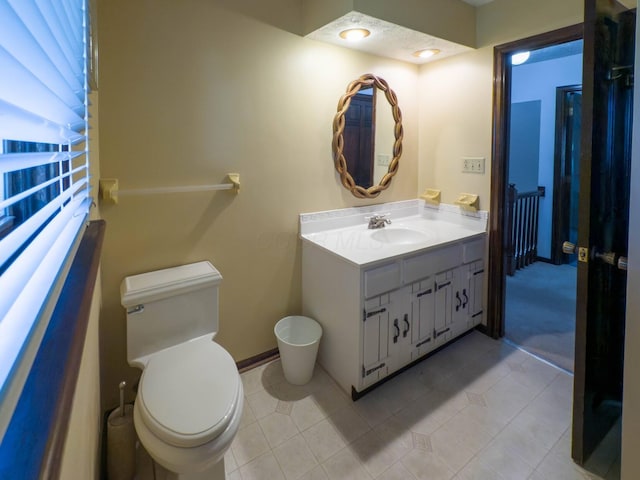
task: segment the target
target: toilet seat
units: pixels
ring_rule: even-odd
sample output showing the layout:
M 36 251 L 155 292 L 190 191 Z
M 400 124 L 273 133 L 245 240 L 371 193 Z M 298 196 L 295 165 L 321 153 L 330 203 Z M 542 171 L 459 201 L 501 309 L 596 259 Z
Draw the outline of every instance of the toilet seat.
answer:
M 209 335 L 180 344 L 157 353 L 150 357 L 141 377 L 137 400 L 141 419 L 150 431 L 160 439 L 170 445 L 178 447 L 197 447 L 213 440 L 226 430 L 238 406 L 241 381 L 234 361 L 230 354 L 211 339 Z

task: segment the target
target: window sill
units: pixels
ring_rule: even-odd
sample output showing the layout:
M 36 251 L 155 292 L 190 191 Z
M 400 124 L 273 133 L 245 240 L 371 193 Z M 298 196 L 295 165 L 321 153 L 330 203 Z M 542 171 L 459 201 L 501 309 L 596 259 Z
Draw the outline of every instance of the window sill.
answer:
M 58 478 L 63 450 L 78 376 L 100 257 L 106 223 L 102 220 L 91 221 L 84 234 L 59 298 L 8 428 L 0 445 L 0 478 L 29 479 L 33 478 L 50 479 Z

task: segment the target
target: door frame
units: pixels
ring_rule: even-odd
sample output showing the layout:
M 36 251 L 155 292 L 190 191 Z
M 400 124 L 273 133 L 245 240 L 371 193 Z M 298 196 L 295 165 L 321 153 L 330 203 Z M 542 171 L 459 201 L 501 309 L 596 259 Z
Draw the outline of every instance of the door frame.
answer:
M 583 25 L 582 23 L 500 45 L 494 47 L 493 117 L 492 138 L 491 197 L 490 203 L 488 289 L 490 293 L 487 304 L 487 333 L 494 338 L 504 337 L 505 321 L 506 265 L 505 248 L 507 237 L 505 212 L 507 208 L 509 122 L 511 97 L 510 92 L 511 70 L 507 62 L 511 54 L 525 50 L 532 50 L 581 39 L 583 38 Z

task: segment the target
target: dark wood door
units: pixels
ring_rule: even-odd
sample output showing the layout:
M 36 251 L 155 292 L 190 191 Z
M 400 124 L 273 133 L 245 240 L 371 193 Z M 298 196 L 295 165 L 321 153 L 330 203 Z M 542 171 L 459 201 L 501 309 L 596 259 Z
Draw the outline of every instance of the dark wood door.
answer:
M 344 154 L 347 165 L 347 169 L 352 176 L 356 185 L 366 188 L 373 186 L 373 162 L 374 144 L 375 90 L 370 88 L 371 94 L 357 94 L 352 97 L 350 105 L 345 115 L 345 126 L 343 134 L 344 140 Z
M 575 367 L 572 457 L 582 465 L 620 416 L 622 407 L 623 360 L 626 287 L 626 271 L 618 267 L 619 257 L 626 257 L 628 236 L 629 200 L 635 13 L 613 0 L 585 0 L 582 141 L 578 245 L 578 284 L 576 316 L 576 352 Z

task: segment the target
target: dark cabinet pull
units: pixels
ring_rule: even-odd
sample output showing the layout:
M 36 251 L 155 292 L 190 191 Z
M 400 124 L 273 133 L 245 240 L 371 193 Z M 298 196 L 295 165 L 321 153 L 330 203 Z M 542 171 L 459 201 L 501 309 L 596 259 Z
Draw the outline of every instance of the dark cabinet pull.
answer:
M 462 293 L 464 298 L 464 302 L 463 303 L 462 308 L 465 308 L 467 305 L 469 299 L 466 293 L 466 289 L 463 289 L 463 293 Z
M 396 332 L 393 338 L 393 343 L 397 343 L 398 339 L 400 335 L 400 329 L 398 323 L 398 319 L 395 319 L 394 322 L 394 327 L 396 330 Z
M 432 293 L 432 289 L 427 289 L 429 290 L 426 290 L 417 294 L 417 298 L 419 298 L 425 295 L 431 294 Z
M 408 314 L 405 314 L 403 320 L 405 322 L 406 328 L 403 332 L 403 338 L 407 338 L 406 337 L 410 329 L 410 324 L 408 320 Z
M 459 292 L 456 292 L 456 297 L 457 303 L 455 308 L 457 312 L 458 311 L 462 303 L 462 301 L 459 295 Z
M 449 281 L 442 284 L 438 285 L 437 286 L 437 290 L 439 290 L 450 285 L 452 283 Z

